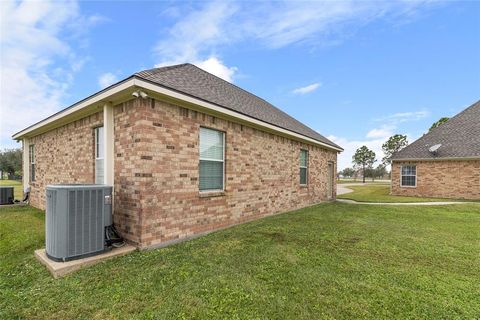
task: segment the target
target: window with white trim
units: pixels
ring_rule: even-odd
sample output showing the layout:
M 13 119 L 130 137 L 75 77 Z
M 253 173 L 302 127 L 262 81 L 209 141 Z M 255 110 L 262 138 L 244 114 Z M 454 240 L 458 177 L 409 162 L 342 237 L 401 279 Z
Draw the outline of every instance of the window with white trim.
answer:
M 35 166 L 36 168 L 35 161 L 35 145 L 31 144 L 33 145 L 29 145 L 29 157 L 30 175 L 30 182 L 36 181 L 35 180 Z
M 199 146 L 200 150 L 199 169 L 199 190 L 202 191 L 224 190 L 224 133 L 220 131 L 201 127 L 200 130 Z
M 416 165 L 406 165 L 401 167 L 401 186 L 404 187 L 415 187 L 416 185 Z
M 303 150 L 300 150 L 300 184 L 303 185 L 307 185 L 308 177 L 308 152 L 309 151 L 301 149 Z
M 98 127 L 96 128 L 95 129 L 95 183 L 98 184 L 104 184 L 104 128 L 102 127 Z

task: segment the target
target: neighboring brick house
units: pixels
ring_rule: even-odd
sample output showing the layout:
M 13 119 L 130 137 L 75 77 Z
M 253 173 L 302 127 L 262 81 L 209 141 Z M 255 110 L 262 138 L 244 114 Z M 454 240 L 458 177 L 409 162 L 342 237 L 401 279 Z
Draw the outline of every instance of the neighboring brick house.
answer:
M 190 64 L 185 64 L 139 72 L 14 135 L 14 139 L 24 141 L 24 187 L 31 187 L 31 205 L 45 209 L 45 188 L 47 184 L 74 183 L 104 183 L 114 186 L 114 223 L 124 237 L 139 247 L 153 247 L 258 218 L 307 206 L 335 198 L 336 190 L 335 178 L 337 155 L 342 149 L 315 131 L 307 127 L 267 102 Z
M 480 100 L 438 127 L 433 129 L 429 132 L 408 146 L 396 153 L 392 158 L 392 168 L 391 191 L 393 195 L 465 199 L 480 199 Z

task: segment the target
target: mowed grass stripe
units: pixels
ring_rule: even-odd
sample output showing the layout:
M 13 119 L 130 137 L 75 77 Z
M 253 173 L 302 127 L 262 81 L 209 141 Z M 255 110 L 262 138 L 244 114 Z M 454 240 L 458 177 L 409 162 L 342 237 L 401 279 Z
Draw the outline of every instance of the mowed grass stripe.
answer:
M 97 319 L 149 318 L 160 319 L 193 318 L 200 319 L 231 318 L 236 319 L 389 318 L 476 318 L 480 313 L 480 269 L 473 267 L 480 265 L 480 205 L 464 205 L 429 207 L 381 207 L 328 203 L 248 223 L 165 248 L 146 252 L 138 252 L 111 260 L 56 280 L 33 258 L 33 250 L 42 246 L 44 241 L 44 212 L 30 208 L 0 209 L 0 318 Z

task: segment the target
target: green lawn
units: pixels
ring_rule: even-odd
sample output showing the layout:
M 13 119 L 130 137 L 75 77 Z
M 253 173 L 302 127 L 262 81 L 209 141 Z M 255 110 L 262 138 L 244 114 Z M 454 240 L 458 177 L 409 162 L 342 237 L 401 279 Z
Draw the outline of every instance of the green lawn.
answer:
M 357 183 L 361 183 L 363 182 L 362 179 L 356 179 L 358 180 L 350 179 L 337 179 L 337 184 Z M 365 183 L 370 184 L 390 184 L 390 181 L 382 180 L 379 181 L 379 180 L 372 181 L 371 179 L 366 179 Z
M 44 213 L 28 207 L 0 209 L 0 319 L 24 318 L 47 319 L 108 319 L 112 318 L 163 319 L 189 318 L 204 319 L 260 319 L 369 318 L 428 319 L 479 318 L 480 312 L 480 206 L 467 204 L 429 207 L 390 207 L 329 203 L 248 223 L 165 248 L 146 252 L 135 252 L 80 271 L 55 281 L 43 266 L 34 259 L 33 250 L 44 246 Z
M 13 180 L 0 180 L 0 186 L 13 186 L 14 188 L 14 195 L 15 199 L 22 200 L 23 198 L 23 194 L 22 183 L 21 181 Z
M 347 199 L 354 200 L 360 202 L 381 202 L 388 203 L 397 202 L 401 203 L 416 202 L 425 202 L 448 201 L 456 201 L 451 199 L 428 198 L 414 197 L 400 196 L 396 196 L 390 195 L 390 185 L 363 185 L 359 186 L 348 186 L 347 188 L 354 190 L 354 192 L 336 196 L 340 199 Z

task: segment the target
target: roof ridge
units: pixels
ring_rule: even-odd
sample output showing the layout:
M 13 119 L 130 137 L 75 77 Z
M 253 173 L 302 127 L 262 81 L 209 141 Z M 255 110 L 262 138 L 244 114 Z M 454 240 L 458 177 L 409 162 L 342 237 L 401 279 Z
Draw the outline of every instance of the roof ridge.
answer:
M 480 100 L 478 100 L 450 118 L 444 123 L 432 129 L 425 133 L 406 147 L 396 152 L 392 159 L 402 159 L 402 157 L 410 157 L 413 159 L 417 157 L 419 153 L 423 155 L 420 157 L 429 158 L 430 154 L 426 154 L 420 149 L 425 149 L 430 146 L 440 143 L 442 144 L 442 151 L 444 144 L 447 148 L 447 152 L 458 152 L 458 146 L 454 150 L 451 141 L 457 141 L 459 136 L 462 137 L 462 132 L 474 130 L 478 130 L 477 126 L 472 127 L 472 121 L 475 121 L 480 113 Z M 464 141 L 460 144 L 470 145 L 472 143 L 470 141 Z M 470 153 L 475 153 L 475 150 L 470 150 Z M 469 124 L 466 130 L 465 124 Z M 445 158 L 445 155 L 438 158 Z M 464 139 L 464 137 L 459 139 Z
M 423 135 L 427 135 L 435 133 L 437 131 L 442 128 L 444 129 L 445 127 L 445 125 L 453 123 L 452 122 L 452 120 L 454 120 L 465 114 L 466 112 L 475 107 L 477 107 L 478 104 L 480 108 L 480 100 L 478 100 L 460 112 L 451 117 L 444 123 L 434 128 L 430 131 Z
M 313 139 L 334 147 L 342 148 L 315 130 L 296 119 L 284 111 L 257 95 L 205 70 L 198 66 L 191 63 L 184 63 L 177 65 L 151 69 L 138 72 L 134 76 L 159 84 L 165 87 L 185 93 L 190 95 L 216 104 L 224 108 L 240 112 L 265 122 L 291 131 Z M 226 100 L 222 98 L 215 98 L 224 90 L 231 91 L 231 95 Z M 206 85 L 210 87 L 204 95 L 200 94 L 197 89 Z M 245 107 L 239 108 L 231 99 L 238 100 L 238 103 L 244 103 Z M 191 75 L 190 82 L 182 78 L 182 74 Z M 171 75 L 175 76 L 170 80 L 162 79 Z M 189 87 L 180 81 L 185 81 L 191 83 Z M 227 105 L 233 102 L 232 106 Z M 210 92 L 214 96 L 209 96 Z
M 239 89 L 247 94 L 255 97 L 264 102 L 275 109 L 281 112 L 298 123 L 311 130 L 315 132 L 325 138 L 324 136 L 319 133 L 315 130 L 304 124 L 281 109 L 272 104 L 263 98 L 232 83 L 201 68 L 191 63 L 186 63 L 183 65 L 190 65 L 196 68 L 209 75 L 219 79 L 227 84 L 231 86 Z
M 260 97 L 255 94 L 248 91 L 226 80 L 199 67 L 193 64 L 189 63 L 185 63 L 185 65 L 190 65 L 195 67 L 196 68 L 209 75 L 217 78 L 229 85 L 239 89 L 244 92 L 250 95 L 254 96 L 259 99 L 272 106 L 276 108 L 275 106 L 270 103 L 266 100 Z
M 180 64 L 172 65 L 168 65 L 166 66 L 153 68 L 142 70 L 138 72 L 134 73 L 134 75 L 138 75 L 144 72 L 151 72 L 151 75 L 153 75 L 170 70 L 178 68 L 189 64 L 187 63 L 182 63 Z

